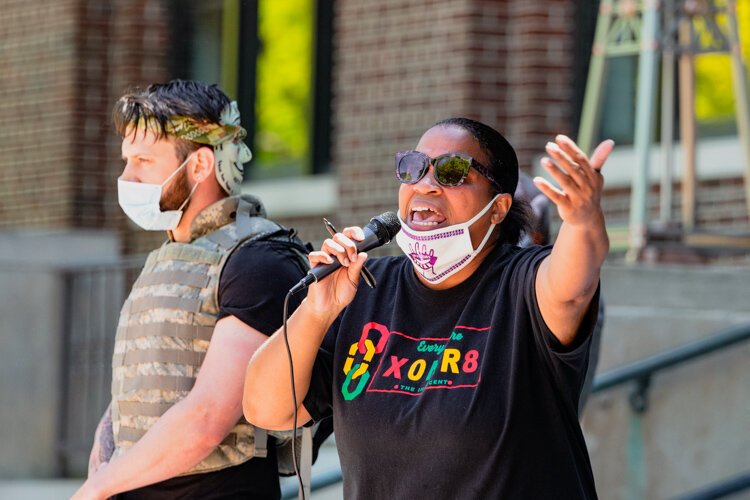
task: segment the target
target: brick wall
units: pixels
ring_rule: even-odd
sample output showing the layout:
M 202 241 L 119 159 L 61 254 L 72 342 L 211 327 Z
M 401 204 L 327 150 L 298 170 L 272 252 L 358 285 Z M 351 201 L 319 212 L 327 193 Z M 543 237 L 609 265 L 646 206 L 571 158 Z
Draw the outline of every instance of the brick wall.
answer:
M 469 50 L 470 96 L 465 113 L 495 127 L 507 136 L 516 149 L 521 167 L 529 170 L 532 158 L 541 153 L 546 142 L 557 133 L 571 133 L 571 104 L 573 78 L 572 63 L 574 3 L 567 0 L 524 1 L 512 0 L 501 2 L 481 0 L 473 4 L 472 29 L 473 35 Z
M 341 212 L 346 218 L 341 224 L 360 224 L 376 213 L 395 208 L 398 187 L 393 174 L 393 156 L 396 150 L 412 148 L 423 131 L 438 119 L 463 113 L 466 103 L 468 67 L 464 54 L 469 42 L 470 1 L 394 1 L 340 0 L 334 4 L 335 14 L 333 113 L 333 145 L 332 158 L 338 175 Z
M 75 121 L 69 112 L 75 99 L 76 23 L 77 0 L 62 0 L 50 3 L 40 0 L 11 0 L 3 3 L 0 19 L 0 34 L 2 40 L 0 82 L 0 158 L 0 228 L 42 227 L 47 228 L 66 228 L 72 220 L 71 179 L 75 166 L 71 145 L 72 131 Z
M 741 176 L 731 178 L 704 180 L 699 182 L 697 186 L 697 202 L 696 206 L 697 228 L 707 230 L 746 231 L 750 221 L 747 211 L 745 199 L 744 180 Z M 624 226 L 628 224 L 630 198 L 630 188 L 618 188 L 606 190 L 603 206 L 609 226 Z M 648 202 L 649 210 L 649 218 L 654 221 L 659 218 L 659 186 L 652 186 Z M 672 220 L 679 220 L 681 215 L 681 184 L 677 182 L 673 184 L 672 205 Z
M 80 88 L 87 88 L 85 103 L 77 112 L 82 122 L 86 123 L 85 135 L 78 137 L 76 148 L 80 156 L 80 175 L 75 187 L 75 224 L 82 227 L 116 228 L 121 237 L 123 253 L 141 253 L 156 246 L 165 239 L 164 235 L 141 231 L 128 221 L 118 206 L 116 180 L 121 172 L 120 147 L 121 140 L 114 132 L 111 121 L 112 105 L 129 87 L 167 80 L 166 61 L 169 45 L 166 0 L 114 0 L 103 2 L 83 1 L 80 11 L 80 45 L 79 72 Z
M 393 153 L 414 146 L 423 131 L 440 118 L 464 115 L 484 121 L 502 131 L 516 147 L 522 168 L 527 168 L 556 132 L 572 133 L 574 1 L 566 0 L 396 0 L 337 0 L 334 5 L 332 161 L 338 176 L 337 225 L 362 224 L 375 214 L 396 208 L 398 185 L 393 177 Z M 163 240 L 163 234 L 135 230 L 117 207 L 116 178 L 120 174 L 119 142 L 110 125 L 110 107 L 129 86 L 168 79 L 169 22 L 167 0 L 63 0 L 56 2 L 7 0 L 0 20 L 3 38 L 0 110 L 0 148 L 6 153 L 0 157 L 0 228 L 115 228 L 122 237 L 125 253 L 145 252 Z M 712 225 L 742 226 L 746 220 L 741 183 L 737 180 L 708 182 L 700 190 L 699 218 Z M 614 223 L 627 220 L 628 190 L 608 191 L 605 206 Z M 318 242 L 322 239 L 319 216 L 282 219 L 282 223 L 299 228 L 302 237 Z
M 451 116 L 466 116 L 478 119 L 497 128 L 518 148 L 521 165 L 528 166 L 533 155 L 538 154 L 554 132 L 568 132 L 572 75 L 570 69 L 571 34 L 560 26 L 571 26 L 573 4 L 566 0 L 547 1 L 439 0 L 369 2 L 365 0 L 342 0 L 336 3 L 336 14 L 333 160 L 338 173 L 341 211 L 351 218 L 346 223 L 360 223 L 376 213 L 396 207 L 398 186 L 393 177 L 393 152 L 414 146 L 423 132 L 437 120 Z
M 116 179 L 121 169 L 119 140 L 112 130 L 110 115 L 113 102 L 129 86 L 167 79 L 164 67 L 168 44 L 164 0 L 64 0 L 53 2 L 33 0 L 4 2 L 0 25 L 3 38 L 0 108 L 0 148 L 4 153 L 0 159 L 0 228 L 66 229 L 79 228 L 115 229 L 122 234 L 125 250 L 132 251 L 154 246 L 164 236 L 134 232 L 117 205 Z

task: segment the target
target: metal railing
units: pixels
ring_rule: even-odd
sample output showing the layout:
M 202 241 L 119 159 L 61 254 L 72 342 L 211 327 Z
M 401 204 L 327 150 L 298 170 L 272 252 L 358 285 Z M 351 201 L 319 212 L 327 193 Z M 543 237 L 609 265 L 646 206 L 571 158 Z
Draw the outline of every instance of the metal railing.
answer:
M 96 427 L 110 400 L 111 362 L 114 345 L 115 331 L 122 305 L 144 262 L 144 256 L 82 265 L 67 266 L 58 270 L 61 283 L 63 305 L 61 326 L 62 346 L 59 382 L 58 416 L 60 424 L 56 447 L 59 473 L 64 476 L 85 474 L 88 457 Z
M 706 338 L 685 344 L 669 351 L 651 356 L 605 373 L 595 377 L 591 393 L 602 392 L 633 381 L 636 385 L 629 398 L 631 408 L 637 413 L 644 413 L 648 406 L 648 390 L 653 376 L 657 372 L 686 363 L 717 351 L 725 349 L 750 339 L 750 323 L 728 328 Z M 681 500 L 708 500 L 721 498 L 750 488 L 750 471 L 707 486 L 677 498 Z
M 657 354 L 602 374 L 595 377 L 592 388 L 592 393 L 604 391 L 617 386 L 631 382 L 636 382 L 636 387 L 630 398 L 630 402 L 634 411 L 641 413 L 647 409 L 647 392 L 653 375 L 657 372 L 692 360 L 750 339 L 750 324 L 744 324 L 728 328 L 706 338 L 685 344 L 667 352 Z
M 745 490 L 750 488 L 750 471 L 744 473 L 724 480 L 699 489 L 691 493 L 676 497 L 675 500 L 712 500 L 722 498 Z

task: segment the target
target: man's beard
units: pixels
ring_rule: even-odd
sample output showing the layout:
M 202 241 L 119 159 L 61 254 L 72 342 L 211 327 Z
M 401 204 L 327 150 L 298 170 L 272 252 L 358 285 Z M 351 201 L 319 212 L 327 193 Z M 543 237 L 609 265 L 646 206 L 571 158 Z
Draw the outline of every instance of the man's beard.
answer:
M 185 203 L 191 192 L 185 168 L 180 171 L 163 191 L 160 203 L 160 210 L 165 211 L 178 210 L 183 203 Z M 189 200 L 183 209 L 184 211 L 189 205 Z

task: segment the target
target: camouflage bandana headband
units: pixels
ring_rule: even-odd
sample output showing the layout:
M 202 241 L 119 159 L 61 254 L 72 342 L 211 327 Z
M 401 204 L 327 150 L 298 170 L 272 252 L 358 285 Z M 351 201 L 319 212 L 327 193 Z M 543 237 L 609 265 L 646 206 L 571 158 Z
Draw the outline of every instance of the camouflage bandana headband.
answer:
M 238 125 L 228 124 L 218 124 L 207 122 L 200 122 L 188 117 L 178 116 L 170 119 L 166 126 L 166 132 L 171 135 L 193 142 L 215 146 L 234 139 L 242 140 L 246 137 L 246 133 L 245 129 Z M 226 111 L 226 107 L 222 114 L 222 122 Z
M 240 124 L 240 116 L 237 103 L 233 101 L 222 110 L 219 124 L 197 121 L 191 118 L 180 116 L 172 118 L 166 125 L 165 132 L 170 135 L 196 143 L 213 146 L 215 154 L 215 169 L 216 177 L 221 187 L 230 195 L 239 194 L 241 184 L 243 179 L 244 165 L 252 159 L 252 153 L 243 141 L 247 134 L 245 129 Z

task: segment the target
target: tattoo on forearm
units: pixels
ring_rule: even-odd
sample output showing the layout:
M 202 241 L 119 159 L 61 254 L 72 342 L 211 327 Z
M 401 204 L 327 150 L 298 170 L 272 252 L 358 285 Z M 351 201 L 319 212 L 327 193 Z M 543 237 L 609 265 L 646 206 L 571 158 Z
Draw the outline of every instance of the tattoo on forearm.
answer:
M 114 451 L 114 444 L 111 413 L 111 404 L 106 410 L 96 429 L 94 437 L 94 443 L 89 457 L 88 476 L 91 477 L 99 468 L 102 464 L 109 461 Z
M 98 440 L 99 442 L 99 455 L 100 463 L 107 462 L 109 461 L 114 451 L 114 442 L 111 413 L 111 408 L 105 413 L 100 424 Z

